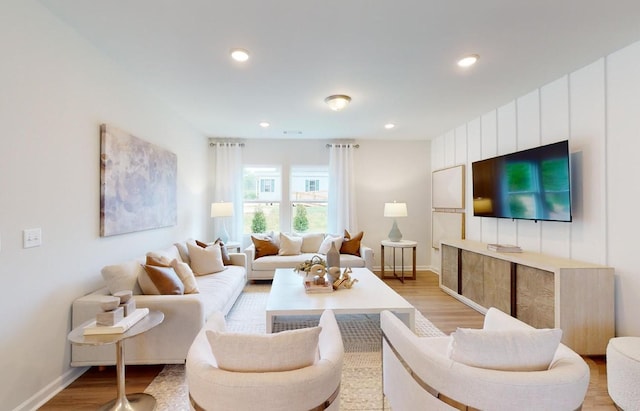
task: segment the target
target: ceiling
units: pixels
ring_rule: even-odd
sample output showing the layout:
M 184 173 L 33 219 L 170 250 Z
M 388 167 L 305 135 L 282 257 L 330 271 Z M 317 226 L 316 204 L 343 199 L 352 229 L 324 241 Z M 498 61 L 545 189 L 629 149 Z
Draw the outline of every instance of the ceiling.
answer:
M 235 0 L 219 1 L 207 0 L 39 0 L 46 7 L 129 73 L 136 82 L 164 101 L 207 137 L 326 139 L 381 139 L 411 140 L 430 139 L 640 39 L 640 0 L 623 0 Z M 323 99 L 331 94 L 348 94 L 353 102 L 341 112 L 330 111 Z M 247 48 L 251 57 L 244 65 L 229 59 L 230 48 Z M 481 56 L 477 64 L 469 69 L 458 68 L 455 61 L 471 52 Z M 397 124 L 391 131 L 382 127 L 389 122 Z M 261 120 L 272 124 L 268 129 L 259 126 Z

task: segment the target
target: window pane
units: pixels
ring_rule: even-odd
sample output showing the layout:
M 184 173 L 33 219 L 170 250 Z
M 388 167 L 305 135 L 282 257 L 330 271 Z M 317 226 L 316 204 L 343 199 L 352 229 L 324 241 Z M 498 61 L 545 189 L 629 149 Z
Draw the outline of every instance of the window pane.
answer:
M 264 202 L 277 201 L 281 201 L 281 170 L 277 167 L 245 167 L 243 178 L 244 201 L 260 201 Z
M 292 202 L 299 201 L 321 201 L 326 202 L 328 199 L 328 171 L 326 167 L 306 167 L 298 166 L 291 169 L 290 199 Z
M 245 202 L 243 216 L 245 234 L 254 233 L 259 233 L 272 231 L 276 232 L 280 231 L 280 203 L 276 202 L 268 203 L 263 203 Z
M 302 203 L 298 202 L 293 204 L 292 221 L 291 231 L 300 233 L 309 232 L 309 233 L 318 232 L 325 233 L 327 230 L 327 202 L 309 203 Z

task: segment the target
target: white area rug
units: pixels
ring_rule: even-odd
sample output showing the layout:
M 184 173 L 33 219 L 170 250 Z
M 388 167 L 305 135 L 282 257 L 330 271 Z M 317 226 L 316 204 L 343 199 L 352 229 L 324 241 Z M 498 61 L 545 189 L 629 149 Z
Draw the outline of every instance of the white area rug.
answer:
M 342 334 L 345 350 L 341 387 L 341 410 L 349 411 L 356 410 L 374 411 L 383 409 L 383 402 L 381 376 L 381 340 L 378 315 L 338 315 L 337 319 Z M 271 284 L 249 284 L 244 290 L 227 317 L 227 328 L 237 332 L 262 333 L 266 332 L 265 319 L 265 309 Z M 176 411 L 189 410 L 188 394 L 183 365 L 167 365 L 145 391 L 157 399 L 157 411 Z M 319 317 L 277 317 L 274 326 L 274 332 L 290 329 L 317 325 Z M 417 311 L 416 316 L 416 334 L 423 336 L 439 336 L 444 334 Z

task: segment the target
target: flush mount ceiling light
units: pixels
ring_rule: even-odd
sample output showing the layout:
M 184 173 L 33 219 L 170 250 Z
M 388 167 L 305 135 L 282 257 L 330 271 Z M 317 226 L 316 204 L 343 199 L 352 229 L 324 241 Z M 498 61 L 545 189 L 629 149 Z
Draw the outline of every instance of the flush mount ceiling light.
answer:
M 239 48 L 234 48 L 236 49 L 231 49 L 230 54 L 232 58 L 236 61 L 240 62 L 244 62 L 248 60 L 249 58 L 249 53 L 247 50 Z
M 344 95 L 331 95 L 324 100 L 327 105 L 334 111 L 339 111 L 348 105 L 351 100 L 351 97 Z
M 263 128 L 268 128 L 270 125 L 270 123 L 265 121 L 261 122 L 258 124 Z
M 392 123 L 388 123 L 384 125 L 384 128 L 390 130 L 388 129 L 393 129 L 395 126 L 396 125 Z
M 464 68 L 469 67 L 473 65 L 478 61 L 479 57 L 480 56 L 476 54 L 472 54 L 464 57 L 457 62 L 457 65 Z

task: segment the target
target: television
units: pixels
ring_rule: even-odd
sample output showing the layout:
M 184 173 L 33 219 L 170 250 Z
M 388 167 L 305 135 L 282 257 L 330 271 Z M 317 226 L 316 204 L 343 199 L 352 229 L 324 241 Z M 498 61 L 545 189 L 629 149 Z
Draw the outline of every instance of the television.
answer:
M 552 221 L 571 222 L 571 184 L 568 140 L 474 162 L 472 164 L 473 198 L 473 210 L 474 216 L 543 221 Z

